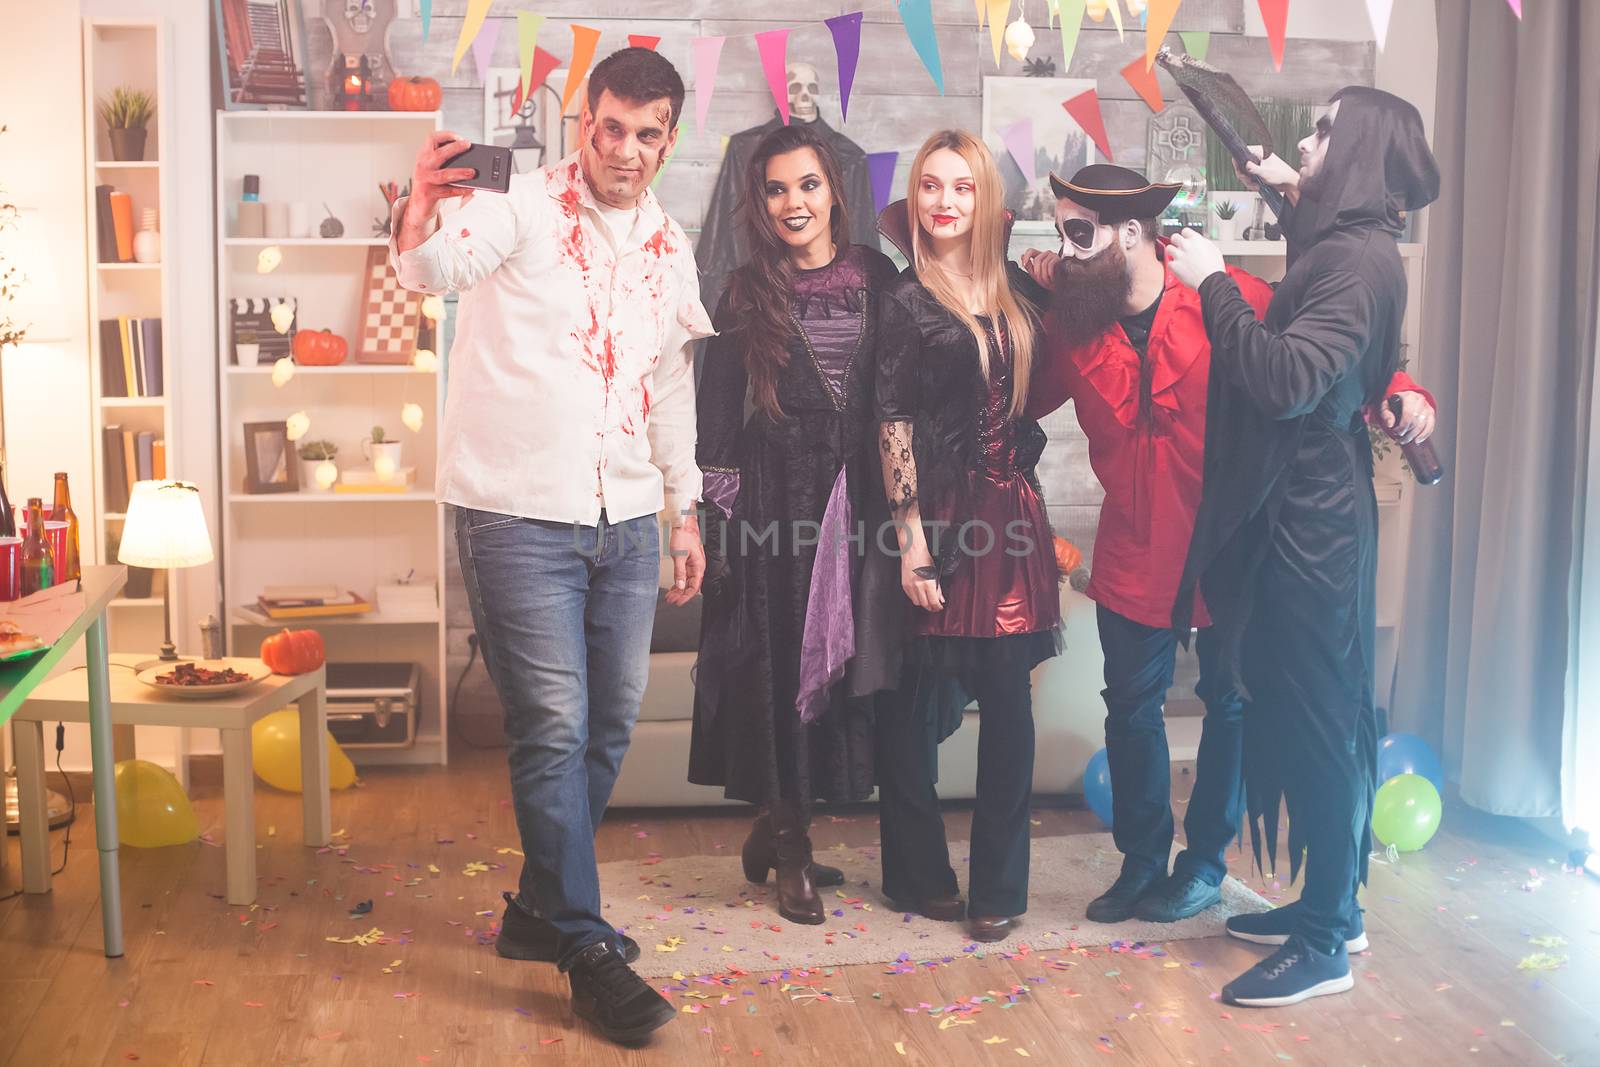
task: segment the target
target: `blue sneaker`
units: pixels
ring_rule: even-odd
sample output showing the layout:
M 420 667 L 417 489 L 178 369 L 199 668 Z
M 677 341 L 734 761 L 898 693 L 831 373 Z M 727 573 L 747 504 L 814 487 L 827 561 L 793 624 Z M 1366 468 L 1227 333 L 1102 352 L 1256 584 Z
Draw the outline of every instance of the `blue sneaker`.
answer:
M 1238 914 L 1227 919 L 1225 924 L 1228 936 L 1254 943 L 1268 945 L 1282 945 L 1292 936 L 1301 903 L 1297 902 L 1261 913 Z M 1358 905 L 1353 910 L 1345 931 L 1345 946 L 1347 953 L 1355 954 L 1368 950 L 1369 942 L 1364 930 L 1363 910 Z
M 1246 1007 L 1280 1007 L 1294 1005 L 1311 998 L 1346 992 L 1355 987 L 1346 950 L 1341 943 L 1331 956 L 1314 950 L 1297 936 L 1291 936 L 1279 950 L 1224 987 L 1221 998 L 1229 1004 Z

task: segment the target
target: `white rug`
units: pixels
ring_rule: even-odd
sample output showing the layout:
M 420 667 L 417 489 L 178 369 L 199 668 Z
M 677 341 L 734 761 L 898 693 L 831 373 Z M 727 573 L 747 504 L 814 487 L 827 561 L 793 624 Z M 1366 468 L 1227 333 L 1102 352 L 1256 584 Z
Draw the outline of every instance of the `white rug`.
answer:
M 1269 907 L 1263 898 L 1230 876 L 1223 885 L 1221 903 L 1198 916 L 1172 925 L 1133 921 L 1112 925 L 1093 924 L 1083 917 L 1084 907 L 1114 880 L 1122 862 L 1109 833 L 1036 838 L 1032 844 L 1029 911 L 1011 940 L 979 946 L 966 937 L 964 924 L 936 922 L 893 910 L 877 890 L 880 873 L 877 848 L 836 848 L 817 853 L 816 860 L 843 869 L 847 884 L 822 891 L 829 918 L 820 927 L 791 923 L 777 915 L 772 877 L 765 887 L 746 883 L 737 854 L 607 862 L 599 867 L 607 919 L 641 943 L 642 957 L 635 969 L 647 977 L 797 969 L 846 964 L 886 963 L 912 969 L 920 962 L 994 951 L 1042 950 L 1136 942 L 1158 943 L 1222 935 L 1227 916 Z M 965 889 L 967 841 L 952 842 L 952 858 Z

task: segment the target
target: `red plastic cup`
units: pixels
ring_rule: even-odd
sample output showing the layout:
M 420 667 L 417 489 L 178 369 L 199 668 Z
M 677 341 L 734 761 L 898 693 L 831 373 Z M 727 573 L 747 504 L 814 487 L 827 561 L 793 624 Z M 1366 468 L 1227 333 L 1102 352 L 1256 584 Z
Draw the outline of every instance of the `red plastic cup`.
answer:
M 21 596 L 21 553 L 22 537 L 0 537 L 0 602 L 14 601 Z

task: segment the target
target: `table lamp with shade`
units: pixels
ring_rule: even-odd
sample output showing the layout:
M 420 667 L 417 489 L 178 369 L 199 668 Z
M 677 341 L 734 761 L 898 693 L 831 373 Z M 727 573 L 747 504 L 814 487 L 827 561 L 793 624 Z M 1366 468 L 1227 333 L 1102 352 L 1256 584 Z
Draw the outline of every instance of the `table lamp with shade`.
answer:
M 214 557 L 199 490 L 192 484 L 173 480 L 136 482 L 131 492 L 118 553 L 118 561 L 126 565 L 165 570 L 203 565 L 212 561 Z M 165 639 L 157 662 L 176 662 L 178 658 L 171 634 L 171 574 L 164 584 L 164 611 Z

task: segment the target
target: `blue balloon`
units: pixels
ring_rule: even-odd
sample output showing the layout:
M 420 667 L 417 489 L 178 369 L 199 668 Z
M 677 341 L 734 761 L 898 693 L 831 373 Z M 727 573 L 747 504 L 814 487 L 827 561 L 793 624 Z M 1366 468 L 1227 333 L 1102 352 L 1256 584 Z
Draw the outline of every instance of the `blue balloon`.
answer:
M 1102 748 L 1091 756 L 1087 764 L 1084 777 L 1084 791 L 1087 804 L 1107 828 L 1112 828 L 1113 822 L 1112 786 L 1106 749 Z
M 1428 779 L 1442 796 L 1445 789 L 1445 780 L 1441 762 L 1426 741 L 1414 734 L 1398 732 L 1383 737 L 1378 745 L 1377 768 L 1377 781 L 1380 785 L 1401 774 L 1414 774 Z

